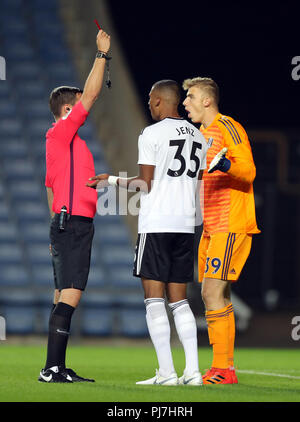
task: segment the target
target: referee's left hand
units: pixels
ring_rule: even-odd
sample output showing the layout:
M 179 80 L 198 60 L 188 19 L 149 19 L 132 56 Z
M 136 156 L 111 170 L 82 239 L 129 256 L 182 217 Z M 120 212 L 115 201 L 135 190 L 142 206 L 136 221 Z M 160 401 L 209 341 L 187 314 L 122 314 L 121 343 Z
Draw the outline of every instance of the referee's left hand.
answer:
M 89 177 L 89 181 L 94 181 L 92 182 L 88 182 L 87 181 L 86 186 L 96 189 L 96 188 L 100 189 L 109 186 L 108 181 L 109 174 L 100 174 L 90 178 Z

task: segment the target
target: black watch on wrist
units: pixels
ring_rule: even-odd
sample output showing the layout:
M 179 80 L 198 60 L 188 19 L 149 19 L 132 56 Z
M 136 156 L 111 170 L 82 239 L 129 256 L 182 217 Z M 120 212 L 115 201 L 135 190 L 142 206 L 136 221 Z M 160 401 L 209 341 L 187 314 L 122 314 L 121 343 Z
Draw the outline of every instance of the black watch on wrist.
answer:
M 112 58 L 108 56 L 107 53 L 103 52 L 98 50 L 96 54 L 96 58 L 106 58 L 104 59 L 109 60 Z

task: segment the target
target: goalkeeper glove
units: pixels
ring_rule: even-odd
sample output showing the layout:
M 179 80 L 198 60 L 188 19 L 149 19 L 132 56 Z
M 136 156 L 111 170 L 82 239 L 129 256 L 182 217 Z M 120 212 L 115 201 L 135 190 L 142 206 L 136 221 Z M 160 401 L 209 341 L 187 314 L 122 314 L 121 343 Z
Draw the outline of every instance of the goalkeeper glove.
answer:
M 223 172 L 227 172 L 230 169 L 231 165 L 231 161 L 225 157 L 226 154 L 228 150 L 227 148 L 223 148 L 213 159 L 210 164 L 208 171 L 208 173 L 211 173 L 217 170 L 219 170 Z

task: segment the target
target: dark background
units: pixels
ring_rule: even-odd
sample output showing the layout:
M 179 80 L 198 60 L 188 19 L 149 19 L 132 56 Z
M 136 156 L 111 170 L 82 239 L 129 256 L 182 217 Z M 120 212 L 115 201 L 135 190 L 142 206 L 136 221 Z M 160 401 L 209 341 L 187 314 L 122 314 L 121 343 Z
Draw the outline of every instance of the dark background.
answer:
M 198 76 L 211 76 L 220 86 L 220 111 L 236 119 L 249 131 L 254 130 L 277 130 L 287 137 L 289 154 L 288 167 L 288 183 L 300 183 L 299 163 L 300 147 L 299 115 L 300 81 L 292 80 L 292 57 L 300 55 L 299 36 L 299 5 L 295 2 L 206 2 L 185 2 L 157 1 L 136 3 L 110 0 L 111 15 L 120 38 L 125 56 L 135 80 L 139 94 L 145 105 L 145 110 L 151 122 L 147 106 L 148 94 L 153 83 L 161 79 L 174 79 L 181 83 L 186 78 Z M 300 209 L 299 190 L 292 194 L 284 192 L 277 183 L 277 164 L 282 158 L 278 153 L 276 145 L 251 142 L 258 175 L 254 184 L 258 224 L 263 234 L 254 237 L 251 254 L 240 280 L 234 288 L 240 297 L 253 307 L 269 311 L 299 309 L 300 281 L 298 266 L 300 251 L 299 243 L 300 225 L 299 221 Z
M 182 82 L 185 78 L 197 76 L 210 76 L 219 84 L 221 96 L 220 109 L 225 114 L 232 115 L 246 127 L 288 127 L 298 125 L 298 105 L 300 90 L 300 84 L 291 78 L 292 65 L 291 60 L 300 53 L 299 44 L 299 5 L 295 2 L 241 2 L 233 1 L 214 2 L 202 1 L 178 2 L 174 1 L 128 2 L 110 0 L 109 2 L 114 22 L 141 97 L 147 102 L 149 90 L 155 81 L 169 78 Z

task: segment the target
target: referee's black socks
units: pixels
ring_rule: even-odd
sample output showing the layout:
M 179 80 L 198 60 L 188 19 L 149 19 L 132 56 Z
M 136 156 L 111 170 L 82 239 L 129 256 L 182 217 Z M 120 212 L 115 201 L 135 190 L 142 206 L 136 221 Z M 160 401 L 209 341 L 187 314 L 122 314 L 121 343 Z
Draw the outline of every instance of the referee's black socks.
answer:
M 75 308 L 67 304 L 59 301 L 51 314 L 49 321 L 49 331 L 48 338 L 47 359 L 45 369 L 50 368 L 54 366 L 60 366 L 65 367 L 65 361 L 66 351 L 69 334 L 70 327 L 71 323 L 71 319 Z

